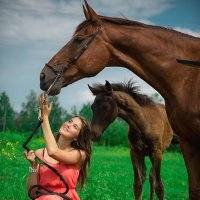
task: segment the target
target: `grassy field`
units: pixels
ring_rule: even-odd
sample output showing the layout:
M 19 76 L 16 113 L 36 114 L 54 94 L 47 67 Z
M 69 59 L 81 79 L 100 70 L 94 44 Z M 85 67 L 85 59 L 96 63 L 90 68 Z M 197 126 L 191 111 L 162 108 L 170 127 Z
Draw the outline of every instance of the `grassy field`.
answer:
M 93 147 L 93 152 L 89 180 L 87 186 L 79 194 L 82 200 L 132 200 L 133 198 L 132 188 L 133 178 L 133 174 L 131 162 L 129 156 L 129 149 L 120 147 L 98 147 Z M 26 194 L 25 185 L 28 174 L 28 164 L 23 155 L 22 143 L 25 141 L 26 137 L 16 134 L 7 134 L 0 133 L 0 200 L 29 200 Z M 162 177 L 165 188 L 165 200 L 184 200 L 188 199 L 187 178 L 186 171 L 182 156 L 179 152 L 169 152 L 164 153 L 162 169 Z M 147 175 L 143 193 L 143 199 L 148 199 L 149 189 L 148 176 L 150 165 L 149 159 L 146 159 L 147 169 Z M 42 139 L 34 139 L 30 144 L 31 149 L 36 149 L 42 147 L 43 145 Z

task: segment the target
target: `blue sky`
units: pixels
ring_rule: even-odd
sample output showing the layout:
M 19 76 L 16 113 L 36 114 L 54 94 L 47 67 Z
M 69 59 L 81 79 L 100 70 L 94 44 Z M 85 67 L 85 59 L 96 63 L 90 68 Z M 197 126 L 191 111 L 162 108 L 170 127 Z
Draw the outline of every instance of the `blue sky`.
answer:
M 39 74 L 44 65 L 71 37 L 77 25 L 84 20 L 82 8 L 83 0 L 28 0 L 0 0 L 0 67 L 1 71 L 0 76 L 0 92 L 5 91 L 9 97 L 12 105 L 16 111 L 20 111 L 22 102 L 26 102 L 26 98 L 30 93 L 31 89 L 39 94 L 41 92 L 39 86 Z M 200 37 L 200 0 L 140 0 L 88 0 L 88 2 L 98 14 L 116 17 L 122 17 L 122 13 L 126 17 L 132 20 L 141 21 L 148 24 L 159 25 L 169 27 L 188 34 Z M 104 83 L 106 79 L 112 82 L 117 81 L 124 81 L 133 78 L 141 88 L 141 92 L 150 95 L 156 91 L 143 81 L 132 73 L 126 69 L 120 68 L 107 68 L 95 77 L 84 79 L 77 82 L 63 89 L 59 97 L 60 102 L 63 107 L 68 110 L 75 104 L 79 110 L 83 103 L 93 100 L 94 97 L 90 94 L 87 85 L 96 82 Z

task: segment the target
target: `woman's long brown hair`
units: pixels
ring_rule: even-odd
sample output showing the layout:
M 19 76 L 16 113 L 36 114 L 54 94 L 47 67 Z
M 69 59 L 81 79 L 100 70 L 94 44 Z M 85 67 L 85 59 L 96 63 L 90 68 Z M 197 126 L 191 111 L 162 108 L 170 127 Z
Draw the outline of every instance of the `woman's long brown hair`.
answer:
M 73 141 L 71 144 L 72 147 L 79 150 L 83 150 L 85 152 L 86 156 L 85 160 L 83 161 L 81 166 L 78 180 L 80 188 L 81 190 L 84 186 L 84 184 L 88 179 L 88 171 L 90 166 L 91 154 L 92 150 L 91 145 L 91 131 L 90 126 L 86 118 L 85 118 L 81 116 L 75 116 L 73 117 L 77 117 L 81 120 L 82 124 L 82 127 L 76 141 Z M 60 135 L 59 132 L 56 136 L 56 140 L 57 142 L 60 136 Z

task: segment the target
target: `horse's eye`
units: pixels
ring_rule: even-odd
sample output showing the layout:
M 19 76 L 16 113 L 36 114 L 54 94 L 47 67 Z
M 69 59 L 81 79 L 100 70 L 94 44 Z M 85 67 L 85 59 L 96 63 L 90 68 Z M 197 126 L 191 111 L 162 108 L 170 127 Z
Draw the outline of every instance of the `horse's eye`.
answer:
M 83 38 L 79 36 L 75 38 L 75 42 L 78 42 L 79 43 L 83 41 Z

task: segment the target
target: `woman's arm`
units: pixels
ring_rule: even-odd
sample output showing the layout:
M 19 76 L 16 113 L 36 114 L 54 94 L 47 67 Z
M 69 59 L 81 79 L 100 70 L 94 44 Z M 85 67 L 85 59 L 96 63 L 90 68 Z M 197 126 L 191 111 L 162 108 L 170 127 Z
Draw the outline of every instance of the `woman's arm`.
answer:
M 37 169 L 37 171 L 30 172 L 30 173 L 27 180 L 26 186 L 27 192 L 29 190 L 31 186 L 38 184 L 38 167 L 36 166 L 31 166 L 33 170 Z
M 48 96 L 43 94 L 40 95 L 40 99 L 39 99 L 41 111 L 41 116 L 43 120 L 42 127 L 44 138 L 46 146 L 47 151 L 49 155 L 53 154 L 54 152 L 58 150 L 58 146 L 56 142 L 55 138 L 52 132 L 49 121 L 49 116 L 52 109 L 52 103 L 51 101 L 49 105 L 48 102 Z
M 59 149 L 56 141 L 51 129 L 49 121 L 48 116 L 43 116 L 43 119 L 42 128 L 45 142 L 47 151 L 49 155 L 54 154 L 54 152 L 55 152 Z
M 26 158 L 30 163 L 29 171 L 30 173 L 28 177 L 26 187 L 27 191 L 28 191 L 30 187 L 38 183 L 38 170 L 39 166 L 35 161 L 35 157 L 36 157 L 34 152 L 32 150 L 28 151 L 30 152 L 24 151 L 24 154 Z
M 68 164 L 78 164 L 85 159 L 85 152 L 83 151 L 74 149 L 69 151 L 65 150 L 59 149 L 57 144 L 55 138 L 52 133 L 48 117 L 44 116 L 46 117 L 43 117 L 43 122 L 42 126 L 44 138 L 45 139 L 46 147 L 49 156 L 50 156 L 56 160 L 63 163 Z
M 52 154 L 50 156 L 56 160 L 57 160 L 63 163 L 72 165 L 76 165 L 77 167 L 81 166 L 82 162 L 84 161 L 86 156 L 84 151 L 83 150 L 79 150 L 75 149 L 67 151 L 68 150 L 63 150 L 59 149 Z
M 44 137 L 46 145 L 47 152 L 49 156 L 60 162 L 67 164 L 75 164 L 79 165 L 85 158 L 85 152 L 83 151 L 76 150 L 76 149 L 68 151 L 66 150 L 59 149 L 56 141 L 51 129 L 49 121 L 49 117 L 52 107 L 52 103 L 51 101 L 49 105 L 48 102 L 48 96 L 45 96 L 43 93 L 40 97 L 41 116 L 43 120 L 42 127 Z

